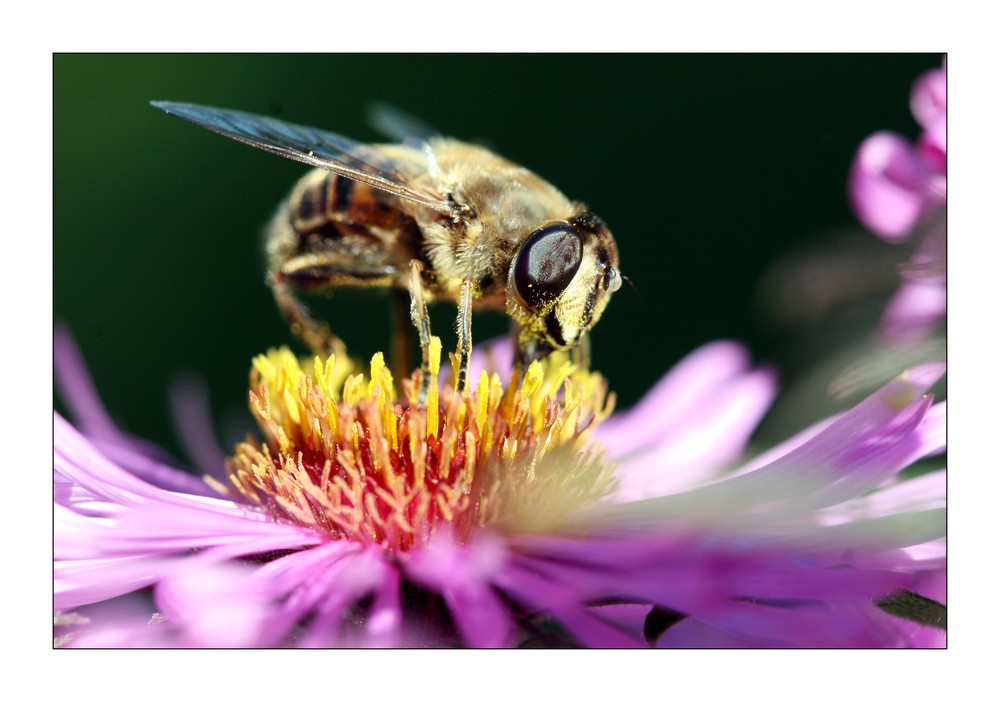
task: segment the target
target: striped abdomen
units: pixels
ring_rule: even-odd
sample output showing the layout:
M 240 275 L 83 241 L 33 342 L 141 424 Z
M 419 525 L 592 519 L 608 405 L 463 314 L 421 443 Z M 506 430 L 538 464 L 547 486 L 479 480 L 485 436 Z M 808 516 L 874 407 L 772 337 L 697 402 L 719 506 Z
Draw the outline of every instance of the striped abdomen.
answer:
M 286 280 L 305 287 L 321 287 L 356 284 L 363 285 L 400 283 L 401 273 L 411 258 L 422 258 L 420 232 L 415 220 L 399 209 L 398 197 L 328 171 L 314 170 L 302 178 L 296 186 L 275 227 L 290 227 L 290 231 L 274 232 L 281 240 L 279 261 L 273 261 L 279 275 Z

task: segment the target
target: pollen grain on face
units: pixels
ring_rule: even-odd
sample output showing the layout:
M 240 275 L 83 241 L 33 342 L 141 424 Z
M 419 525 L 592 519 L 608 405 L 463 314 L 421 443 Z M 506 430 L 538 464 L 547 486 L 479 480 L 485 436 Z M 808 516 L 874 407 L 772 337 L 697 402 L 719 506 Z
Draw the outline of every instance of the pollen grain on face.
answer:
M 227 465 L 232 488 L 279 519 L 321 531 L 337 539 L 348 539 L 399 551 L 423 544 L 439 529 L 446 528 L 461 540 L 483 526 L 505 531 L 556 529 L 570 512 L 609 493 L 613 487 L 612 469 L 598 448 L 587 443 L 594 427 L 612 412 L 614 399 L 600 375 L 579 370 L 560 353 L 529 366 L 522 380 L 505 386 L 498 374 L 484 372 L 462 392 L 439 379 L 441 341 L 432 338 L 428 383 L 419 369 L 402 381 L 400 394 L 380 352 L 373 357 L 367 374 L 354 373 L 349 360 L 333 357 L 302 363 L 285 347 L 254 358 L 251 374 L 250 406 L 264 436 L 241 443 Z

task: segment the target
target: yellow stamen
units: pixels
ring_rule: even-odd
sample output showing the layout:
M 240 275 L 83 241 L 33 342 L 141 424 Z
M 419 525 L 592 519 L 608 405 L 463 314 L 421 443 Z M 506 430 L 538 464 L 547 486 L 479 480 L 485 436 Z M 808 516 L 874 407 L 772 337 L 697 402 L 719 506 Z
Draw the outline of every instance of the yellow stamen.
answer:
M 462 539 L 477 528 L 520 529 L 529 523 L 535 529 L 556 528 L 579 504 L 600 499 L 611 487 L 611 469 L 585 443 L 593 427 L 611 412 L 613 397 L 606 398 L 604 381 L 597 375 L 580 371 L 563 356 L 530 364 L 522 381 L 505 386 L 498 374 L 480 373 L 477 385 L 458 392 L 454 386 L 439 387 L 441 341 L 431 337 L 426 398 L 420 401 L 421 371 L 403 381 L 405 402 L 398 401 L 393 379 L 380 353 L 371 358 L 368 376 L 349 374 L 351 363 L 318 358 L 301 365 L 288 349 L 273 350 L 252 360 L 250 405 L 263 431 L 263 442 L 252 439 L 239 445 L 228 467 L 233 488 L 280 519 L 315 529 L 336 538 L 347 538 L 400 551 L 425 542 L 443 524 Z
M 438 377 L 440 369 L 441 352 L 442 348 L 440 338 L 432 335 L 430 342 L 429 351 L 430 380 L 427 401 L 427 437 L 438 435 L 438 404 L 439 396 Z

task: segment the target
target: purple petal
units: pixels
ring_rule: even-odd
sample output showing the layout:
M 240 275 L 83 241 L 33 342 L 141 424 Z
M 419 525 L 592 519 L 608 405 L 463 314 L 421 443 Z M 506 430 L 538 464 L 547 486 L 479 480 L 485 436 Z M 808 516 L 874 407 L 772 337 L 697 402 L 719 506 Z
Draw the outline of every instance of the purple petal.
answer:
M 514 343 L 510 336 L 496 338 L 475 346 L 471 356 L 468 377 L 472 383 L 477 383 L 480 375 L 484 370 L 489 374 L 498 373 L 504 382 L 509 380 L 514 361 Z M 446 381 L 450 376 L 450 366 L 442 369 L 442 380 Z
M 74 610 L 89 620 L 83 625 L 73 628 L 67 646 L 78 648 L 119 648 L 130 647 L 134 648 L 171 646 L 169 626 L 164 625 L 158 618 L 154 618 L 148 602 L 138 598 L 120 598 Z
M 217 498 L 218 494 L 203 479 L 151 457 L 154 451 L 150 449 L 140 449 L 140 440 L 132 438 L 120 438 L 109 440 L 94 436 L 91 440 L 97 450 L 130 473 L 150 484 L 170 491 Z
M 749 636 L 726 631 L 710 626 L 702 621 L 690 618 L 686 618 L 668 629 L 656 642 L 656 648 L 719 649 L 748 648 L 769 648 L 780 647 L 780 642 L 774 639 L 770 640 L 766 636 Z
M 786 547 L 805 554 L 811 554 L 821 561 L 831 564 L 845 562 L 861 568 L 891 568 L 912 571 L 928 565 L 913 563 L 907 567 L 904 561 L 911 558 L 904 550 L 909 547 L 922 545 L 944 537 L 946 522 L 945 509 L 929 509 L 920 511 L 907 512 L 869 519 L 861 519 L 833 526 L 805 526 L 796 533 L 783 536 L 780 542 Z
M 294 643 L 301 646 L 330 646 L 345 643 L 340 637 L 342 619 L 347 605 L 382 587 L 386 576 L 399 578 L 378 549 L 361 549 L 355 544 L 336 543 L 287 555 L 262 567 L 235 563 L 222 555 L 206 552 L 189 558 L 173 560 L 161 567 L 155 591 L 156 605 L 161 617 L 156 631 L 142 631 L 142 617 L 128 623 L 115 616 L 99 628 L 106 630 L 105 640 L 120 639 L 121 645 L 144 646 L 249 647 L 282 645 L 293 630 L 303 622 L 308 622 L 303 633 Z M 100 638 L 92 636 L 77 645 L 99 645 Z M 128 607 L 128 601 L 121 601 L 121 607 Z
M 943 176 L 947 170 L 947 133 L 946 116 L 943 114 L 929 124 L 918 140 L 917 148 L 922 159 L 942 176 L 934 182 L 934 193 L 938 201 L 943 203 L 945 198 L 945 180 Z
M 556 537 L 520 537 L 515 540 L 516 552 L 514 563 L 556 582 L 572 583 L 579 593 L 586 597 L 630 596 L 683 612 L 710 611 L 726 604 L 737 597 L 773 600 L 782 598 L 819 599 L 848 602 L 859 596 L 885 592 L 910 582 L 909 575 L 861 571 L 845 568 L 829 568 L 821 561 L 804 558 L 797 552 L 737 535 L 730 537 L 692 530 L 687 533 L 678 532 L 578 540 Z
M 198 562 L 210 564 L 239 557 L 304 547 L 311 540 L 309 536 L 286 525 L 273 525 L 277 533 L 234 536 L 231 523 L 223 533 L 195 531 L 192 535 L 167 536 L 158 541 L 141 532 L 137 533 L 126 524 L 124 528 L 107 520 L 85 519 L 57 506 L 55 541 L 57 607 L 68 608 L 112 598 L 147 586 L 172 576 L 186 561 L 194 547 L 205 549 L 198 557 Z M 175 518 L 181 516 L 175 509 L 169 513 Z
M 157 609 L 170 625 L 179 631 L 179 639 L 173 645 L 195 647 L 255 647 L 275 643 L 266 628 L 274 606 L 268 591 L 250 577 L 253 567 L 231 563 L 211 565 L 190 563 L 158 584 L 155 594 Z
M 914 84 L 910 98 L 910 106 L 913 114 L 918 123 L 926 129 L 946 112 L 947 85 L 946 72 L 942 69 L 933 69 L 920 76 Z
M 113 558 L 59 562 L 54 563 L 54 608 L 63 610 L 72 609 L 84 605 L 111 599 L 148 586 L 155 582 L 171 564 L 169 559 L 146 556 Z
M 609 447 L 609 453 L 623 460 L 617 472 L 619 487 L 612 500 L 633 500 L 676 492 L 706 482 L 743 453 L 751 434 L 770 406 L 776 387 L 774 375 L 767 371 L 757 371 L 740 375 L 717 387 L 686 415 L 678 418 L 670 425 L 661 427 L 657 444 L 636 455 L 621 458 L 616 447 Z
M 503 336 L 494 338 L 474 346 L 470 359 L 468 377 L 473 388 L 479 381 L 480 374 L 485 371 L 489 376 L 496 372 L 505 384 L 510 379 L 514 361 L 514 342 L 511 336 Z M 451 382 L 452 372 L 450 364 L 446 363 L 441 366 L 439 381 L 443 386 Z
M 885 550 L 879 550 L 887 540 L 885 534 L 889 529 L 881 528 L 876 531 L 876 538 L 881 540 L 882 544 L 872 541 L 868 534 L 863 533 L 857 534 L 854 545 L 861 547 L 849 553 L 851 564 L 856 568 L 890 570 L 900 573 L 907 573 L 916 579 L 928 572 L 944 571 L 947 562 L 946 553 L 946 540 L 943 536 L 912 545 L 904 545 L 927 536 L 913 533 L 908 534 L 903 532 L 907 526 L 905 517 L 893 526 L 898 527 L 896 537 Z M 943 529 L 945 510 L 928 510 L 937 521 L 937 533 L 940 534 Z M 924 518 L 919 517 L 914 520 L 918 529 L 922 529 Z M 827 553 L 827 562 L 836 557 L 836 553 Z M 908 582 L 905 587 L 913 590 L 914 582 Z M 845 546 L 852 547 L 845 539 Z M 827 548 L 835 544 L 828 543 Z M 901 515 L 894 515 L 897 519 Z
M 204 383 L 193 377 L 183 377 L 172 386 L 170 394 L 171 408 L 179 439 L 185 450 L 202 472 L 221 481 L 226 481 L 225 465 L 227 456 L 212 430 L 213 423 L 210 415 L 207 389 Z
M 933 332 L 938 322 L 944 319 L 947 311 L 947 296 L 946 287 L 943 281 L 919 280 L 905 281 L 894 294 L 884 312 L 880 332 L 886 338 L 898 341 L 919 341 L 928 338 Z
M 934 415 L 927 425 L 921 425 L 932 399 L 922 395 L 944 372 L 944 364 L 936 363 L 912 369 L 822 428 L 792 450 L 760 468 L 681 493 L 636 502 L 598 505 L 579 514 L 580 527 L 666 524 L 670 523 L 750 534 L 783 533 L 797 520 L 809 516 L 813 511 L 850 499 L 878 486 L 921 455 L 926 455 L 936 445 L 940 416 Z M 927 426 L 927 439 L 919 427 Z
M 267 622 L 268 636 L 276 642 L 283 640 L 301 620 L 310 622 L 296 645 L 307 647 L 326 647 L 346 644 L 340 637 L 340 626 L 348 606 L 373 592 L 382 597 L 382 608 L 387 607 L 385 590 L 399 579 L 379 548 L 363 548 L 360 544 L 344 541 L 335 541 L 282 557 L 260 567 L 251 577 L 265 587 L 275 601 L 281 603 Z M 391 638 L 394 634 L 390 627 L 383 635 Z
M 145 482 L 112 461 L 62 417 L 55 413 L 54 420 L 54 465 L 59 481 L 75 484 L 112 503 L 123 504 L 151 501 L 179 504 L 199 504 L 205 509 L 232 512 L 238 508 L 231 501 L 165 490 Z
M 571 583 L 557 581 L 534 573 L 529 563 L 527 567 L 509 567 L 497 576 L 495 584 L 533 613 L 552 617 L 573 636 L 580 645 L 599 648 L 633 648 L 645 645 L 637 632 L 629 633 L 635 627 L 620 628 L 605 620 L 582 605 L 583 593 Z
M 849 195 L 855 212 L 864 225 L 887 240 L 893 242 L 906 239 L 924 211 L 929 173 L 916 152 L 905 139 L 893 133 L 879 132 L 866 139 L 861 145 L 852 165 L 849 181 Z
M 491 582 L 502 569 L 506 556 L 502 542 L 485 533 L 474 542 L 466 545 L 456 544 L 449 535 L 440 534 L 426 547 L 407 554 L 403 563 L 407 573 L 412 579 L 440 593 L 447 604 L 460 634 L 470 646 L 494 648 L 510 645 L 511 627 L 509 610 L 492 589 Z
M 767 647 L 848 648 L 900 647 L 907 644 L 893 622 L 884 620 L 883 613 L 869 601 L 856 597 L 853 602 L 835 605 L 822 604 L 805 604 L 786 607 L 766 604 L 736 602 L 701 616 L 707 624 L 730 631 L 740 637 L 760 637 Z
M 376 590 L 375 596 L 366 623 L 366 637 L 363 642 L 363 646 L 375 648 L 392 648 L 400 646 L 403 614 L 401 601 L 400 582 L 401 578 L 398 570 L 394 568 L 388 568 L 384 578 Z
M 105 409 L 94 386 L 79 349 L 70 333 L 62 326 L 56 325 L 54 332 L 53 352 L 54 356 L 54 381 L 60 396 L 66 403 L 79 423 L 91 434 L 107 438 L 116 436 L 118 431 Z
M 89 544 L 102 556 L 184 553 L 190 550 L 226 546 L 240 551 L 239 555 L 305 547 L 319 542 L 320 537 L 296 526 L 276 523 L 268 518 L 249 518 L 240 514 L 223 514 L 180 505 L 149 504 L 131 510 L 117 519 L 100 541 L 83 535 L 81 545 Z M 74 542 L 73 535 L 68 533 L 59 537 L 58 542 L 63 552 Z M 75 553 L 74 557 L 87 557 L 87 554 Z
M 945 503 L 946 473 L 941 470 L 901 482 L 881 489 L 862 498 L 839 504 L 821 511 L 817 515 L 821 523 L 830 525 L 846 523 L 858 520 L 888 516 L 893 514 L 943 508 Z
M 378 548 L 368 548 L 347 555 L 331 564 L 323 571 L 314 573 L 311 581 L 302 585 L 311 593 L 309 611 L 312 617 L 298 645 L 304 647 L 332 647 L 340 644 L 340 629 L 347 607 L 380 588 L 393 568 L 386 562 L 384 554 Z M 306 600 L 300 600 L 299 606 L 303 605 Z
M 739 636 L 762 637 L 766 645 L 805 646 L 850 646 L 884 645 L 895 641 L 895 630 L 871 627 L 871 598 L 906 585 L 911 579 L 906 574 L 827 567 L 772 548 L 755 546 L 744 539 L 727 540 L 693 534 L 686 538 L 651 535 L 640 538 L 598 539 L 591 537 L 586 540 L 526 538 L 518 539 L 515 558 L 501 585 L 511 590 L 510 573 L 520 568 L 536 578 L 515 595 L 519 598 L 539 598 L 548 592 L 552 601 L 542 600 L 548 609 L 561 621 L 569 603 L 610 596 L 655 603 L 698 619 Z M 853 611 L 856 602 L 869 603 L 863 610 Z
M 677 423 L 696 410 L 707 416 L 727 399 L 726 392 L 745 379 L 750 357 L 745 348 L 735 342 L 721 341 L 701 347 L 682 360 L 649 391 L 638 404 L 629 410 L 617 413 L 597 428 L 594 436 L 609 448 L 615 457 L 620 457 L 658 443 L 663 429 Z M 769 400 L 767 384 L 763 373 L 758 379 L 759 384 L 746 390 L 753 393 L 757 403 Z
M 82 431 L 99 450 L 123 468 L 152 484 L 170 490 L 208 496 L 214 493 L 203 481 L 178 468 L 175 459 L 158 446 L 120 431 L 108 415 L 93 384 L 81 354 L 72 336 L 65 328 L 57 326 L 54 332 L 54 376 L 57 389 L 81 427 Z

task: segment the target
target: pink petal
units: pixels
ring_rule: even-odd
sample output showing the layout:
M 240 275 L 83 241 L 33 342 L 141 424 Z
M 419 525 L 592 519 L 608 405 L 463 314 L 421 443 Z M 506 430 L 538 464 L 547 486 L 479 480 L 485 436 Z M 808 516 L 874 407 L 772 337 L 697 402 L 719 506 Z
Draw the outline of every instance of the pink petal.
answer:
M 60 562 L 54 563 L 54 608 L 63 610 L 72 609 L 80 606 L 111 599 L 153 584 L 171 564 L 169 559 L 147 556 L 124 557 Z
M 55 384 L 61 398 L 65 401 L 80 424 L 88 429 L 89 433 L 107 438 L 117 436 L 118 430 L 103 406 L 86 366 L 81 353 L 71 334 L 62 325 L 55 325 L 53 346 L 54 376 Z
M 460 634 L 470 646 L 492 648 L 510 645 L 511 627 L 510 614 L 506 606 L 493 591 L 491 582 L 501 570 L 506 556 L 501 542 L 485 533 L 478 541 L 465 545 L 456 544 L 447 534 L 439 534 L 424 548 L 408 553 L 403 561 L 406 572 L 414 580 L 440 593 L 447 604 Z
M 609 453 L 622 461 L 617 472 L 619 487 L 612 499 L 618 501 L 639 499 L 676 492 L 703 483 L 717 475 L 721 469 L 742 455 L 752 433 L 770 406 L 776 390 L 776 382 L 772 373 L 765 371 L 757 371 L 737 376 L 716 387 L 696 404 L 687 415 L 679 417 L 671 424 L 662 427 L 656 444 L 635 455 L 620 458 L 620 448 L 609 446 Z
M 365 629 L 366 635 L 363 645 L 367 647 L 378 648 L 395 648 L 401 644 L 401 632 L 403 621 L 400 586 L 400 575 L 398 569 L 390 568 L 386 570 L 385 576 L 377 588 L 371 609 L 368 615 Z
M 945 174 L 947 170 L 947 135 L 946 116 L 942 114 L 931 123 L 919 138 L 917 147 L 922 159 L 940 174 Z M 934 190 L 937 200 L 943 204 L 945 197 L 945 180 L 942 176 L 935 184 Z
M 915 82 L 910 97 L 910 108 L 915 118 L 920 125 L 926 128 L 946 112 L 947 88 L 946 72 L 942 69 L 934 69 L 924 73 Z
M 662 431 L 685 417 L 693 410 L 710 411 L 717 392 L 742 376 L 749 366 L 749 356 L 745 348 L 735 342 L 719 341 L 702 347 L 685 357 L 648 392 L 638 404 L 629 410 L 617 413 L 597 428 L 594 436 L 611 450 L 616 458 L 658 443 Z
M 385 554 L 377 547 L 366 548 L 354 542 L 333 541 L 276 559 L 258 568 L 251 577 L 269 592 L 273 600 L 281 604 L 269 619 L 267 626 L 270 638 L 277 642 L 283 641 L 301 621 L 308 621 L 305 630 L 294 644 L 304 647 L 325 647 L 360 644 L 355 638 L 341 639 L 340 629 L 347 607 L 374 592 L 378 603 L 372 614 L 396 607 L 398 612 L 398 576 L 394 567 L 387 562 Z M 381 630 L 364 634 L 374 636 L 375 642 L 392 642 L 398 634 L 391 621 L 386 624 L 382 615 Z
M 274 606 L 269 592 L 250 577 L 253 567 L 231 563 L 211 565 L 203 564 L 179 568 L 174 575 L 160 582 L 156 589 L 156 602 L 158 610 L 172 627 L 178 629 L 181 638 L 174 645 L 201 647 L 254 647 L 274 643 L 266 630 Z
M 938 323 L 944 319 L 947 311 L 947 291 L 943 281 L 919 279 L 904 282 L 894 294 L 884 312 L 880 332 L 886 338 L 898 341 L 918 341 L 928 338 L 934 331 Z
M 175 460 L 158 446 L 120 431 L 107 414 L 93 384 L 81 354 L 72 337 L 64 328 L 57 326 L 54 332 L 54 363 L 55 383 L 61 397 L 66 403 L 89 439 L 101 452 L 127 471 L 134 473 L 148 482 L 166 489 L 202 495 L 212 495 L 212 491 L 203 481 L 174 466 Z
M 816 431 L 810 431 L 808 441 L 794 442 L 795 448 L 756 469 L 681 493 L 635 502 L 596 506 L 580 515 L 580 526 L 666 523 L 675 520 L 691 525 L 706 525 L 716 529 L 734 529 L 749 534 L 756 528 L 773 530 L 781 527 L 783 519 L 792 520 L 810 515 L 813 511 L 857 496 L 877 486 L 911 463 L 914 458 L 932 450 L 934 439 L 926 440 L 920 429 L 922 421 L 932 399 L 923 394 L 944 373 L 944 364 L 935 363 L 918 367 L 905 373 L 853 408 Z
M 861 145 L 852 165 L 849 181 L 849 195 L 855 212 L 864 225 L 892 243 L 906 239 L 924 211 L 928 172 L 916 152 L 906 140 L 894 133 L 880 132 L 867 138 Z
M 205 500 L 206 498 L 167 491 L 143 481 L 111 460 L 90 441 L 59 415 L 54 414 L 54 445 L 55 449 L 54 466 L 60 480 L 78 485 L 111 502 L 125 503 L 155 499 L 184 502 L 190 500 Z
M 884 645 L 898 640 L 892 627 L 872 627 L 873 606 L 854 612 L 855 603 L 905 586 L 912 578 L 902 573 L 857 570 L 844 567 L 824 567 L 783 549 L 761 546 L 741 537 L 729 539 L 692 533 L 687 538 L 656 536 L 604 539 L 591 537 L 585 540 L 529 537 L 517 539 L 514 561 L 497 583 L 517 599 L 535 604 L 564 623 L 573 603 L 615 595 L 621 598 L 654 603 L 699 619 L 725 631 L 750 638 L 768 637 L 764 641 L 771 645 L 822 646 L 857 646 Z M 605 641 L 596 645 L 624 645 Z
M 470 359 L 469 374 L 470 384 L 478 383 L 481 372 L 485 371 L 489 374 L 497 372 L 505 383 L 509 379 L 514 361 L 514 343 L 510 336 L 496 338 L 475 346 Z M 442 379 L 450 378 L 450 367 L 443 369 Z
M 768 647 L 847 648 L 879 648 L 904 646 L 906 642 L 892 621 L 884 621 L 883 613 L 869 602 L 860 605 L 860 597 L 851 601 L 831 606 L 827 603 L 807 604 L 785 608 L 766 604 L 735 602 L 728 606 L 702 615 L 701 620 L 712 626 L 724 629 L 743 637 L 764 636 Z
M 298 645 L 304 647 L 330 647 L 340 645 L 340 629 L 347 607 L 380 588 L 389 573 L 395 569 L 386 562 L 383 552 L 376 548 L 368 548 L 348 555 L 330 564 L 324 571 L 313 573 L 311 582 L 304 584 L 314 596 L 308 609 L 311 619 Z M 299 607 L 305 603 L 300 600 Z
M 222 481 L 226 479 L 225 463 L 228 456 L 212 431 L 213 424 L 209 409 L 208 393 L 205 384 L 194 378 L 184 376 L 171 387 L 170 398 L 172 413 L 178 436 L 186 452 L 194 461 L 201 472 Z
M 717 649 L 750 648 L 771 648 L 780 646 L 780 641 L 759 637 L 753 637 L 722 630 L 711 626 L 699 620 L 687 618 L 668 629 L 656 642 L 656 648 Z
M 68 647 L 81 648 L 119 648 L 168 647 L 172 645 L 169 627 L 153 616 L 149 603 L 139 598 L 119 598 L 75 610 L 88 619 L 87 623 L 72 629 Z
M 582 594 L 571 582 L 567 583 L 537 574 L 528 563 L 525 567 L 510 567 L 497 575 L 496 584 L 509 596 L 520 603 L 530 611 L 543 616 L 552 616 L 581 646 L 601 648 L 635 648 L 645 645 L 636 631 L 632 633 L 615 626 L 582 605 Z
M 925 475 L 906 480 L 895 485 L 882 489 L 863 498 L 840 504 L 822 511 L 818 515 L 821 523 L 833 525 L 859 520 L 883 517 L 902 512 L 916 512 L 929 509 L 937 509 L 945 507 L 945 485 L 946 477 L 944 471 L 937 471 Z

